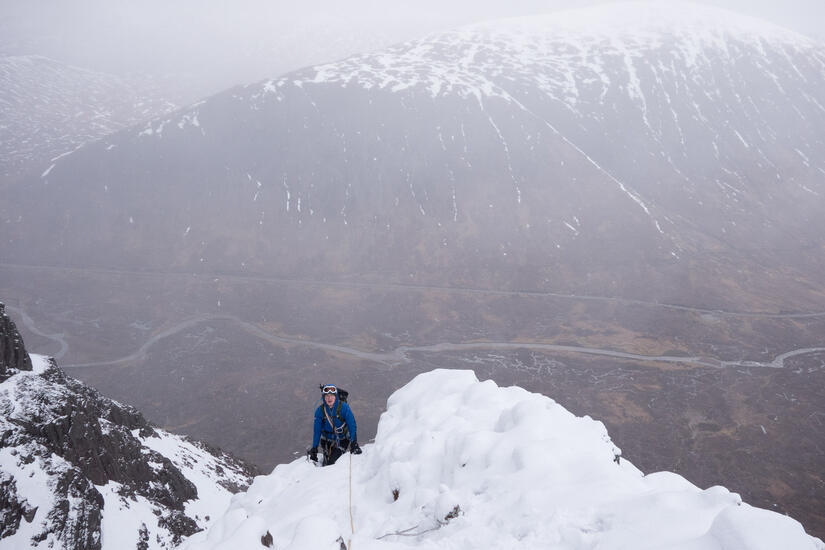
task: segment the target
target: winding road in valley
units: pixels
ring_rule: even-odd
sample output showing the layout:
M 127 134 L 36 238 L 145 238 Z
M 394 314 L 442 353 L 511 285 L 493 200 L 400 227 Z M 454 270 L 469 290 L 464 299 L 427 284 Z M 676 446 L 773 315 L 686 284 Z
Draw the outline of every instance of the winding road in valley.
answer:
M 18 316 L 22 321 L 25 327 L 33 333 L 39 336 L 46 338 L 55 342 L 59 345 L 59 350 L 51 356 L 58 360 L 61 359 L 69 351 L 69 345 L 63 333 L 47 334 L 38 329 L 31 317 L 24 311 L 18 308 L 7 305 L 5 306 L 6 312 L 11 312 Z
M 33 271 L 46 271 L 77 274 L 118 275 L 166 279 L 171 278 L 195 281 L 236 282 L 254 282 L 340 288 L 359 288 L 404 291 L 435 291 L 459 294 L 522 297 L 542 297 L 578 301 L 590 301 L 664 309 L 735 318 L 789 319 L 804 319 L 825 317 L 825 311 L 800 312 L 735 311 L 721 309 L 694 307 L 683 305 L 610 296 L 573 294 L 546 291 L 489 289 L 485 288 L 401 283 L 341 281 L 284 278 L 249 275 L 213 275 L 176 272 L 144 271 L 94 268 L 81 268 L 0 263 L 0 268 L 4 268 Z
M 796 356 L 825 352 L 825 347 L 802 348 L 781 354 L 769 362 L 762 362 L 745 360 L 727 361 L 714 358 L 693 356 L 645 355 L 614 350 L 579 346 L 518 342 L 497 342 L 441 343 L 423 346 L 401 346 L 390 352 L 368 352 L 354 348 L 273 334 L 252 323 L 231 315 L 203 315 L 187 319 L 153 336 L 134 352 L 118 359 L 87 363 L 62 365 L 63 368 L 84 368 L 113 366 L 135 362 L 145 358 L 151 348 L 161 340 L 198 325 L 211 322 L 232 322 L 247 332 L 278 346 L 302 346 L 337 354 L 344 354 L 391 367 L 410 362 L 410 353 L 436 353 L 477 350 L 516 350 L 523 349 L 547 352 L 574 353 L 609 357 L 643 362 L 688 364 L 703 367 L 721 368 L 736 367 L 782 369 L 785 365 L 785 361 Z
M 301 346 L 355 357 L 391 367 L 410 362 L 410 353 L 435 353 L 476 350 L 510 350 L 525 349 L 537 351 L 594 355 L 641 362 L 664 363 L 676 363 L 715 368 L 737 367 L 782 369 L 788 359 L 803 355 L 825 352 L 825 347 L 810 347 L 788 351 L 767 362 L 744 360 L 730 361 L 711 357 L 693 356 L 644 355 L 616 350 L 577 346 L 539 343 L 478 341 L 463 343 L 446 342 L 422 346 L 401 346 L 389 352 L 369 352 L 349 347 L 272 334 L 259 326 L 232 315 L 208 314 L 186 319 L 151 337 L 133 353 L 116 359 L 88 363 L 61 365 L 65 368 L 107 367 L 131 363 L 145 358 L 151 348 L 160 341 L 197 325 L 212 322 L 232 322 L 250 334 L 279 346 Z M 0 267 L 28 270 L 46 270 L 76 273 L 108 274 L 237 282 L 247 281 L 352 288 L 364 288 L 406 291 L 431 291 L 493 296 L 545 297 L 583 301 L 594 301 L 674 310 L 723 317 L 782 319 L 804 319 L 825 317 L 825 312 L 770 312 L 730 311 L 606 296 L 580 295 L 538 291 L 506 290 L 393 283 L 367 283 L 348 281 L 305 280 L 237 275 L 214 276 L 173 273 L 19 265 L 0 263 Z M 7 306 L 7 310 L 17 315 L 31 332 L 56 342 L 60 348 L 53 356 L 59 360 L 69 351 L 69 345 L 63 334 L 48 334 L 38 329 L 32 318 L 19 308 Z

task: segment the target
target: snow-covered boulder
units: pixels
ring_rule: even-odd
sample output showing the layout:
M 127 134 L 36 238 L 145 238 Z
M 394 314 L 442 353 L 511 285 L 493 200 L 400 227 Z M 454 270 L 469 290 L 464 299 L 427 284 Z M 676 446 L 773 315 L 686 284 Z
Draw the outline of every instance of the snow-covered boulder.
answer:
M 675 473 L 663 472 L 645 475 L 624 458 L 610 439 L 603 424 L 588 417 L 576 417 L 551 399 L 516 387 L 501 388 L 491 381 L 479 382 L 472 371 L 437 370 L 419 376 L 391 396 L 379 424 L 375 444 L 365 445 L 363 456 L 346 456 L 332 467 L 320 469 L 303 459 L 277 467 L 270 475 L 258 477 L 246 493 L 235 495 L 227 513 L 207 532 L 196 534 L 183 546 L 189 550 L 256 549 L 267 546 L 278 549 L 338 550 L 349 544 L 359 550 L 414 547 L 438 549 L 505 548 L 734 550 L 825 549 L 825 543 L 806 534 L 800 524 L 787 516 L 751 507 L 722 486 L 702 490 Z

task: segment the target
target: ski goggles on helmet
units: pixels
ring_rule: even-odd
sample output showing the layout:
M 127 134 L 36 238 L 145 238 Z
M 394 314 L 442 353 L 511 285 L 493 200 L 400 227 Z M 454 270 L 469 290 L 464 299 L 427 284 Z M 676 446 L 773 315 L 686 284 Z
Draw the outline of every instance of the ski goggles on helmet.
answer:
M 326 395 L 329 394 L 337 394 L 337 389 L 336 387 L 331 385 L 327 385 L 322 388 L 322 394 Z

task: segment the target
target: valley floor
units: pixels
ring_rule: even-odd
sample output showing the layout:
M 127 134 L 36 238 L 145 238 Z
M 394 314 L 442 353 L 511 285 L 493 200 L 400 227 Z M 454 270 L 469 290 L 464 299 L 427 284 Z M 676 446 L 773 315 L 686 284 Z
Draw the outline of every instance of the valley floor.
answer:
M 473 369 L 480 378 L 491 378 L 501 385 L 514 384 L 551 396 L 573 412 L 602 420 L 625 455 L 645 471 L 674 470 L 701 486 L 723 484 L 755 505 L 791 514 L 816 536 L 824 537 L 825 467 L 825 408 L 825 352 L 821 335 L 825 333 L 825 304 L 805 311 L 722 310 L 606 297 L 413 285 L 383 284 L 61 269 L 0 265 L 0 294 L 33 352 L 55 355 L 67 372 L 95 386 L 107 395 L 140 408 L 151 420 L 171 430 L 205 439 L 267 468 L 303 453 L 309 440 L 317 383 L 333 381 L 350 390 L 362 433 L 373 434 L 388 395 L 419 373 L 437 367 Z M 228 431 L 227 417 L 237 423 Z

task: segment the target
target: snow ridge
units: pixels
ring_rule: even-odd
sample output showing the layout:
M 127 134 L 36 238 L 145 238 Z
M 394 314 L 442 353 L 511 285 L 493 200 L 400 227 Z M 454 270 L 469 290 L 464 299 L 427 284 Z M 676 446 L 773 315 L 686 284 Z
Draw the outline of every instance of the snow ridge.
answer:
M 317 469 L 304 459 L 276 467 L 270 476 L 257 477 L 246 494 L 235 495 L 229 509 L 208 533 L 195 534 L 184 547 L 189 550 L 258 549 L 268 532 L 275 548 L 339 549 L 347 542 L 357 549 L 402 548 L 509 548 L 620 549 L 689 548 L 693 550 L 773 549 L 824 550 L 825 544 L 805 534 L 800 524 L 788 517 L 744 504 L 739 496 L 720 486 L 702 491 L 677 474 L 666 472 L 645 475 L 623 458 L 600 422 L 575 416 L 549 398 L 515 387 L 501 388 L 491 381 L 479 382 L 472 371 L 437 370 L 420 375 L 389 398 L 387 408 L 380 420 L 375 443 L 364 447 L 364 455 L 345 458 L 330 468 Z M 352 521 L 348 499 L 350 468 L 352 479 Z

